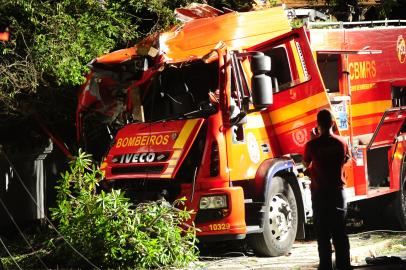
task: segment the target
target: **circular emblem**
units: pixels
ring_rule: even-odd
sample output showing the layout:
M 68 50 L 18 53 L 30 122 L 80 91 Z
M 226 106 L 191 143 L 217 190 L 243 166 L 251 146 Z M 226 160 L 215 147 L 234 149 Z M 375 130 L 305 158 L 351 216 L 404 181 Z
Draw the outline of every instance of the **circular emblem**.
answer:
M 405 62 L 406 58 L 406 44 L 404 39 L 402 35 L 401 34 L 398 38 L 397 43 L 397 55 L 399 62 L 403 64 Z
M 260 152 L 258 144 L 254 134 L 250 132 L 250 133 L 247 134 L 247 144 L 249 156 L 252 162 L 256 164 L 260 161 Z
M 295 130 L 292 134 L 292 136 L 294 143 L 298 146 L 303 146 L 307 141 L 307 134 L 305 130 L 304 129 L 300 129 L 296 131 Z

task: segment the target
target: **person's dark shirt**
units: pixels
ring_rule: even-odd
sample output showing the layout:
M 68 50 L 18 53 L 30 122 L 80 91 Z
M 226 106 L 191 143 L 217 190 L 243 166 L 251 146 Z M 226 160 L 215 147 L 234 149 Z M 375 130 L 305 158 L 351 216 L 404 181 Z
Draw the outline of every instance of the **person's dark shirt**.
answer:
M 319 190 L 328 190 L 340 188 L 345 184 L 345 180 L 344 176 L 343 167 L 349 156 L 347 143 L 339 136 L 332 134 L 324 134 L 309 141 L 305 146 L 304 161 L 311 164 L 309 169 L 312 177 L 311 188 L 312 191 Z

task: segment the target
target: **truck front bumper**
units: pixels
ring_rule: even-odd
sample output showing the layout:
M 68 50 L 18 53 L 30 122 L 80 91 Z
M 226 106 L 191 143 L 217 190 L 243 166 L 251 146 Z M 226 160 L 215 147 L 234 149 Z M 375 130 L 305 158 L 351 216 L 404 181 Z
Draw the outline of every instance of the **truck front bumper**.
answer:
M 208 190 L 195 192 L 193 201 L 192 202 L 192 209 L 196 209 L 196 214 L 194 218 L 195 225 L 198 229 L 197 236 L 203 241 L 216 241 L 230 239 L 244 239 L 247 232 L 245 220 L 244 193 L 241 187 L 223 187 L 221 188 L 216 188 Z M 226 195 L 227 201 L 227 207 L 216 209 L 201 209 L 199 208 L 201 197 L 214 196 L 217 195 Z

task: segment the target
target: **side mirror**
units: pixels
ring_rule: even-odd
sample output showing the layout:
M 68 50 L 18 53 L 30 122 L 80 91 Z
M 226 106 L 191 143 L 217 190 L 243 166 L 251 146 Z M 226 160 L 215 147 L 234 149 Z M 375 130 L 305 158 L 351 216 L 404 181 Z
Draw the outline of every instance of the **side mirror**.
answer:
M 254 107 L 260 109 L 268 106 L 273 103 L 273 95 L 272 82 L 271 77 L 265 74 L 271 70 L 271 57 L 263 55 L 253 55 L 251 59 L 251 70 L 253 74 L 251 82 L 251 89 L 252 99 Z

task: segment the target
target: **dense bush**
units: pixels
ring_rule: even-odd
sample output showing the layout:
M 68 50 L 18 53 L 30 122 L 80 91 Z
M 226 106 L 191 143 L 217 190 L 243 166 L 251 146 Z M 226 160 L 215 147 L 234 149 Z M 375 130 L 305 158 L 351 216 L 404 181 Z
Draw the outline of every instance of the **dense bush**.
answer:
M 87 154 L 80 152 L 77 158 L 71 162 L 70 170 L 65 173 L 58 183 L 57 203 L 58 207 L 51 210 L 53 219 L 58 223 L 58 228 L 66 241 L 57 236 L 52 243 L 56 249 L 54 260 L 58 261 L 60 266 L 78 267 L 88 265 L 86 261 L 73 250 L 71 246 L 75 247 L 85 257 L 98 266 L 112 268 L 152 268 L 171 265 L 183 266 L 197 259 L 197 250 L 195 246 L 195 229 L 184 222 L 190 217 L 190 212 L 180 209 L 181 201 L 176 201 L 178 208 L 164 201 L 146 203 L 135 206 L 124 195 L 120 190 L 113 190 L 107 193 L 96 191 L 101 172 L 93 166 Z
M 85 79 L 83 75 L 88 71 L 86 64 L 92 59 L 112 50 L 130 46 L 151 32 L 162 30 L 174 24 L 173 10 L 177 7 L 188 4 L 189 0 L 147 0 L 61 0 L 57 1 L 47 0 L 1 0 L 0 5 L 0 27 L 9 26 L 11 34 L 10 42 L 0 43 L 0 114 L 14 113 L 20 115 L 21 103 L 26 104 L 27 94 L 31 103 L 40 102 L 54 91 L 73 90 L 75 86 L 82 84 Z

